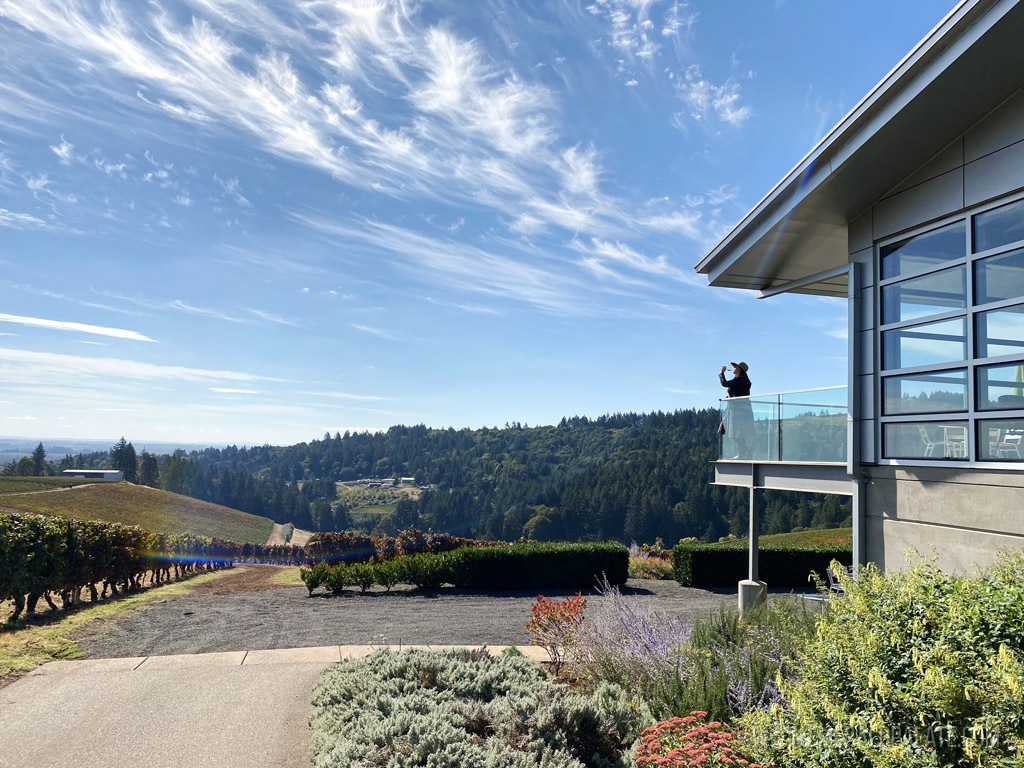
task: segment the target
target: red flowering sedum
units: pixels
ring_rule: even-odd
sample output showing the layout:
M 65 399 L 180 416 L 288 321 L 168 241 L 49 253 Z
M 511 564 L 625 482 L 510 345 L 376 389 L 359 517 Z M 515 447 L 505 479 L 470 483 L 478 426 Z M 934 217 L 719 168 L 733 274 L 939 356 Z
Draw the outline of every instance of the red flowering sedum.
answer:
M 718 721 L 706 722 L 707 712 L 695 711 L 686 717 L 675 717 L 643 730 L 638 750 L 636 763 L 639 768 L 670 768 L 696 766 L 704 766 L 708 768 L 723 766 L 746 766 L 750 768 L 760 768 L 748 760 L 734 747 L 735 733 Z

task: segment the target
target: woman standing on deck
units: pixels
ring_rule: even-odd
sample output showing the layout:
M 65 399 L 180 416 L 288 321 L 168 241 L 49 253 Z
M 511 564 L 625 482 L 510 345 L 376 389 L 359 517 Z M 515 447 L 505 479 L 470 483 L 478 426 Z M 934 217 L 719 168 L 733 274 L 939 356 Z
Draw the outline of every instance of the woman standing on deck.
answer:
M 745 362 L 731 362 L 733 378 L 728 380 L 725 377 L 726 366 L 721 366 L 719 377 L 721 385 L 727 388 L 727 399 L 740 398 L 734 402 L 728 402 L 723 422 L 726 436 L 733 441 L 736 455 L 732 456 L 733 459 L 750 459 L 750 445 L 754 436 L 754 427 L 752 409 L 749 399 L 751 388 L 751 382 L 747 374 L 748 366 Z

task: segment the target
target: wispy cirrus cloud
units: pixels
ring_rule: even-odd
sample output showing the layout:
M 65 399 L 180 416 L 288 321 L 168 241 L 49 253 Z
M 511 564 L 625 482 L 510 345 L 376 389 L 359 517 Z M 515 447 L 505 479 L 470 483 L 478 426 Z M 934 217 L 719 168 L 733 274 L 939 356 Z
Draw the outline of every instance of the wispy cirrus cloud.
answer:
M 51 376 L 79 376 L 120 379 L 151 380 L 171 380 L 197 382 L 216 381 L 254 381 L 284 382 L 284 379 L 228 370 L 204 369 L 144 362 L 108 357 L 87 357 L 0 347 L 0 359 L 6 363 L 0 372 L 0 380 L 22 382 L 24 375 Z
M 712 83 L 703 76 L 699 65 L 694 64 L 688 67 L 683 78 L 677 80 L 677 94 L 686 107 L 685 113 L 677 113 L 673 124 L 685 132 L 688 124 L 687 119 L 698 123 L 709 124 L 716 121 L 739 127 L 753 115 L 753 109 L 741 103 L 740 84 L 732 78 L 719 85 Z
M 0 313 L 0 322 L 71 332 L 90 334 L 122 339 L 149 342 L 155 342 L 156 340 L 135 331 L 123 329 L 99 326 L 83 323 L 22 316 Z
M 52 227 L 47 222 L 35 216 L 29 214 L 10 211 L 4 208 L 0 208 L 0 227 L 6 227 L 14 229 L 46 229 Z
M 302 391 L 297 394 L 321 397 L 325 397 L 349 400 L 358 401 L 378 401 L 391 399 L 385 397 L 373 395 L 365 395 L 336 391 Z

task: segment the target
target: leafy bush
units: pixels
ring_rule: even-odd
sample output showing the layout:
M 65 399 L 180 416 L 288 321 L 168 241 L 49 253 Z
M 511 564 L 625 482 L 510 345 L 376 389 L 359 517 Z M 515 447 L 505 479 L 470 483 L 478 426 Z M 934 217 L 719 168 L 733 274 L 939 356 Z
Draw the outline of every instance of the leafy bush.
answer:
M 676 580 L 684 586 L 703 587 L 733 586 L 748 575 L 748 556 L 746 547 L 695 543 L 677 544 L 673 549 L 673 567 Z M 848 567 L 853 561 L 850 546 L 784 547 L 768 545 L 759 547 L 759 577 L 770 585 L 778 587 L 807 588 L 811 572 L 824 573 L 827 566 L 835 559 Z
M 751 763 L 737 750 L 735 733 L 718 721 L 704 722 L 707 712 L 694 711 L 685 717 L 675 717 L 644 730 L 638 750 L 636 764 L 640 768 L 651 766 L 659 768 L 678 768 L 701 765 L 707 768 L 738 765 L 760 768 L 755 764 Z
M 361 592 L 364 593 L 375 583 L 375 572 L 373 566 L 368 563 L 357 563 L 349 566 L 350 574 L 350 583 L 355 586 L 359 587 Z
M 565 660 L 567 654 L 571 653 L 578 640 L 587 600 L 577 593 L 563 601 L 557 601 L 538 596 L 531 608 L 531 620 L 524 625 L 531 635 L 531 643 L 547 650 L 550 659 L 556 670 L 560 669 Z
M 306 586 L 311 596 L 318 587 L 326 584 L 329 570 L 329 566 L 325 563 L 321 562 L 311 566 L 304 566 L 300 568 L 300 577 Z
M 324 584 L 333 594 L 338 595 L 342 594 L 347 586 L 354 584 L 352 577 L 352 572 L 353 564 L 345 563 L 341 563 L 329 568 L 326 573 Z
M 629 558 L 628 574 L 629 578 L 640 579 L 652 579 L 669 580 L 674 578 L 674 570 L 671 562 L 659 557 L 634 557 Z
M 654 721 L 645 707 L 616 686 L 604 685 L 586 697 L 548 680 L 539 664 L 508 653 L 492 658 L 482 651 L 410 652 L 395 653 L 383 649 L 360 661 L 344 661 L 324 671 L 313 690 L 312 751 L 315 768 L 355 768 L 385 766 L 448 768 L 483 768 L 490 765 L 511 768 L 624 768 L 632 764 L 632 747 L 644 727 Z
M 778 766 L 809 766 L 821 768 L 987 766 L 1021 766 L 1024 745 L 1024 556 L 1002 554 L 993 568 L 972 578 L 944 574 L 928 562 L 913 559 L 905 572 L 882 575 L 872 566 L 863 567 L 857 579 L 842 578 L 847 596 L 830 598 L 829 610 L 819 616 L 815 636 L 804 651 L 804 665 L 800 679 L 782 684 L 784 705 L 747 716 L 742 723 L 749 730 L 748 744 L 755 757 Z
M 391 560 L 387 561 L 372 563 L 373 573 L 373 577 L 376 583 L 385 588 L 385 591 L 390 592 L 391 588 L 402 581 L 402 573 L 397 561 Z

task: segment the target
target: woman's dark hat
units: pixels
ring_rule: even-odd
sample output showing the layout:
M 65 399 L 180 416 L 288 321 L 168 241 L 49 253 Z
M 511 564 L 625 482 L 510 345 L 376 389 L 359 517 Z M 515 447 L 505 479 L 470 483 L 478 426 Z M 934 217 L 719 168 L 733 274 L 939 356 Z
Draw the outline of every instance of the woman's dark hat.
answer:
M 730 362 L 730 366 L 731 365 L 735 367 L 739 367 L 744 373 L 748 372 L 748 365 L 744 362 Z

